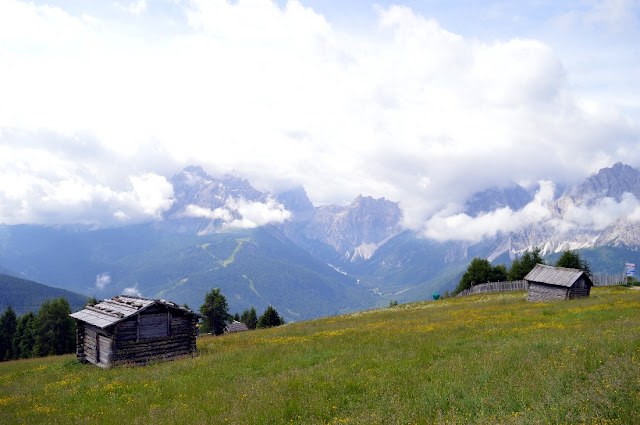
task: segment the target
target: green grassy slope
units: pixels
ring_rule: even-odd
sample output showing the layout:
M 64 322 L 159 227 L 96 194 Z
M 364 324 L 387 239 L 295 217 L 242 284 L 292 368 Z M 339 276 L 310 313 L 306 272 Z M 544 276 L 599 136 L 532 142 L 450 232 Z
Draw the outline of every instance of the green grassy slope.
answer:
M 542 423 L 634 424 L 640 419 L 640 291 L 615 287 L 594 289 L 589 299 L 537 304 L 526 303 L 524 292 L 491 294 L 407 305 L 292 324 L 277 328 L 217 337 L 204 337 L 198 340 L 199 357 L 135 368 L 123 367 L 106 370 L 78 363 L 70 356 L 0 363 L 0 423 L 28 423 L 121 424 L 126 423 L 303 424 Z
M 7 275 L 0 274 L 0 312 L 3 312 L 10 304 L 19 316 L 30 311 L 37 312 L 44 301 L 48 299 L 63 297 L 69 301 L 72 311 L 76 311 L 84 307 L 88 299 L 86 296 L 62 289 L 49 286 L 39 283 Z

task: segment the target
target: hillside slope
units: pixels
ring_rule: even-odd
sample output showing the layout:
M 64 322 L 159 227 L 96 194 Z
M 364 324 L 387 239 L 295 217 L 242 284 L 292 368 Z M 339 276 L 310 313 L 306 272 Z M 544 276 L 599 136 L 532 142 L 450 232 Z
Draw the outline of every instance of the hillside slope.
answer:
M 268 226 L 250 230 L 196 235 L 169 232 L 142 225 L 119 228 L 88 231 L 76 231 L 72 228 L 51 228 L 35 226 L 22 226 L 0 227 L 0 260 L 24 271 L 25 277 L 51 284 L 64 284 L 65 288 L 99 298 L 107 298 L 123 293 L 170 300 L 197 309 L 204 301 L 205 293 L 219 286 L 229 302 L 229 310 L 232 314 L 254 306 L 259 312 L 272 304 L 289 322 L 371 308 L 383 301 L 368 288 L 357 284 L 356 278 L 346 276 L 297 247 L 276 228 Z
M 72 311 L 76 311 L 84 307 L 88 299 L 88 297 L 63 289 L 53 287 L 32 281 L 19 278 L 3 274 L 0 274 L 0 307 L 0 312 L 3 312 L 8 306 L 12 306 L 18 315 L 24 314 L 30 311 L 37 312 L 44 300 L 64 297 L 70 304 Z
M 491 294 L 405 305 L 224 336 L 198 339 L 199 357 L 133 368 L 121 367 L 108 370 L 77 363 L 73 355 L 0 363 L 0 423 L 122 423 L 309 424 L 505 423 L 516 424 L 547 423 L 637 423 L 640 411 L 640 291 L 617 287 L 594 288 L 589 299 L 537 304 L 527 303 L 524 292 Z

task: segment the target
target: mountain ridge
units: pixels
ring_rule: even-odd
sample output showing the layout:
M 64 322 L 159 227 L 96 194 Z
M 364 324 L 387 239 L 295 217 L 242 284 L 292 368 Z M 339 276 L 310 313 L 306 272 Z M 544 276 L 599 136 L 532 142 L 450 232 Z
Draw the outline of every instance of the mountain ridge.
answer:
M 432 292 L 451 291 L 474 256 L 507 263 L 530 248 L 540 247 L 547 257 L 566 249 L 581 249 L 597 262 L 594 271 L 619 269 L 618 263 L 635 259 L 640 245 L 640 228 L 632 213 L 638 202 L 640 172 L 619 162 L 586 178 L 581 184 L 558 193 L 558 187 L 539 186 L 536 195 L 513 182 L 474 193 L 462 208 L 465 220 L 520 220 L 525 224 L 512 231 L 500 231 L 479 240 L 452 239 L 441 241 L 427 238 L 421 231 L 401 228 L 403 213 L 398 202 L 360 195 L 347 205 L 314 206 L 301 185 L 273 194 L 255 189 L 248 180 L 233 176 L 214 178 L 197 166 L 187 167 L 173 177 L 174 203 L 159 222 L 100 229 L 77 226 L 0 226 L 0 269 L 21 270 L 20 276 L 92 295 L 107 297 L 124 292 L 168 299 L 198 307 L 211 287 L 222 287 L 233 312 L 254 306 L 259 309 L 273 304 L 289 322 L 383 305 L 391 300 L 406 302 L 428 298 Z M 597 215 L 600 207 L 611 216 Z

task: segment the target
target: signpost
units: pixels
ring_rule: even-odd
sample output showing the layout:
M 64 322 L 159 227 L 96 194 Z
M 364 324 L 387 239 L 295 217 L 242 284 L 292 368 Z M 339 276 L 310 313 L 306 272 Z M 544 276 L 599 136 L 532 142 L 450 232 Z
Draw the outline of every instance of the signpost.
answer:
M 625 266 L 625 275 L 627 282 L 627 284 L 630 284 L 633 280 L 635 276 L 635 264 L 631 263 L 626 263 Z

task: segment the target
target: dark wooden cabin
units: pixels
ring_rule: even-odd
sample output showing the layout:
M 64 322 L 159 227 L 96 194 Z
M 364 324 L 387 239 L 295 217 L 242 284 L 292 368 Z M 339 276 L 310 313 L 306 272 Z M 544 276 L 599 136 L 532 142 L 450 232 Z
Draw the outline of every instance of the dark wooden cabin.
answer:
M 144 364 L 153 359 L 169 359 L 181 356 L 195 355 L 197 351 L 196 344 L 197 325 L 200 315 L 172 302 L 124 295 L 118 295 L 111 299 L 107 299 L 93 306 L 89 306 L 71 315 L 76 321 L 77 359 L 105 367 L 126 363 L 133 364 Z
M 587 274 L 583 270 L 548 266 L 537 264 L 524 278 L 528 285 L 528 294 L 527 301 L 534 302 L 579 298 L 588 297 L 593 283 Z

